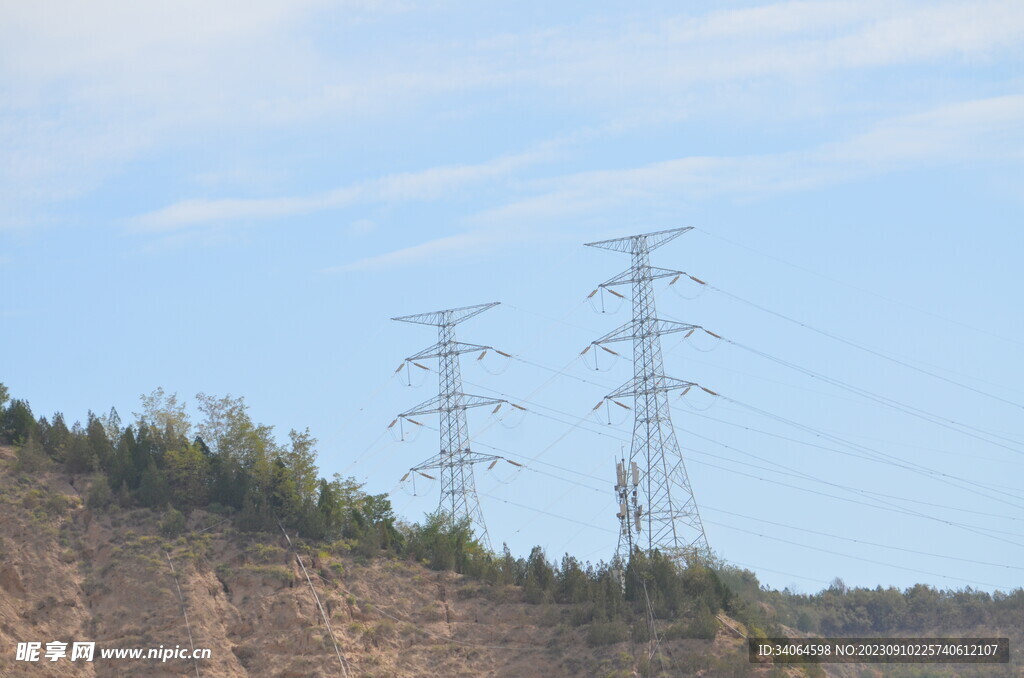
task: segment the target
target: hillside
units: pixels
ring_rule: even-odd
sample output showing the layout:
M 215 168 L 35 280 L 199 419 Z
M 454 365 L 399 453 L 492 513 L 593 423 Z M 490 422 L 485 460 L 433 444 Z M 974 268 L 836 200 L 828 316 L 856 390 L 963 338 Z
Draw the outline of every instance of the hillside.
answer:
M 15 657 L 17 642 L 96 641 L 98 648 L 188 647 L 211 648 L 211 658 L 197 662 L 199 675 L 212 678 L 343 676 L 328 632 L 303 573 L 282 535 L 238 532 L 224 516 L 195 509 L 175 537 L 168 536 L 167 513 L 150 509 L 90 510 L 83 502 L 94 476 L 70 475 L 61 465 L 30 474 L 16 471 L 15 448 L 0 446 L 0 501 L 4 515 L 0 530 L 0 676 L 193 676 L 197 668 L 189 659 L 110 659 L 19 662 Z M 713 640 L 673 638 L 671 619 L 661 623 L 659 654 L 652 664 L 647 661 L 650 644 L 643 639 L 617 638 L 599 624 L 581 622 L 580 604 L 531 603 L 524 587 L 496 584 L 394 557 L 365 557 L 344 544 L 314 547 L 296 541 L 296 547 L 318 593 L 351 676 L 773 676 L 833 676 L 840 678 L 943 675 L 1022 676 L 1019 665 L 988 667 L 827 665 L 786 671 L 748 664 L 741 634 L 748 630 L 741 622 L 720 613 Z M 768 596 L 753 603 L 764 619 L 778 621 L 780 598 Z M 1021 627 L 971 629 L 971 633 L 1011 634 L 1013 644 L 1021 642 Z M 773 628 L 796 635 L 800 632 L 782 625 Z
M 84 507 L 90 477 L 68 475 L 60 469 L 31 474 L 14 473 L 14 448 L 0 446 L 0 500 L 5 518 L 0 525 L 0 676 L 173 676 L 196 675 L 189 660 L 121 660 L 16 662 L 14 650 L 18 642 L 96 640 L 98 647 L 188 647 L 189 640 L 176 585 L 180 586 L 195 647 L 210 647 L 213 657 L 199 662 L 200 675 L 212 677 L 294 677 L 342 675 L 329 637 L 307 583 L 283 537 L 269 533 L 240 534 L 222 516 L 193 510 L 180 537 L 163 537 L 162 513 L 148 509 L 97 511 Z M 633 676 L 646 671 L 647 642 L 620 642 L 595 647 L 588 625 L 572 624 L 573 605 L 529 604 L 521 587 L 495 585 L 395 558 L 367 558 L 340 551 L 299 547 L 353 676 Z M 748 667 L 741 638 L 722 625 L 713 640 L 663 640 L 664 675 L 746 675 Z

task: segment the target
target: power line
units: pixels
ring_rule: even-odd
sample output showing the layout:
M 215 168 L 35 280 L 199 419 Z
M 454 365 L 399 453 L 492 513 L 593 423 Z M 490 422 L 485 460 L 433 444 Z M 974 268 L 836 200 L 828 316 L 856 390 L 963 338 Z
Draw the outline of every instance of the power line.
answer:
M 923 551 L 873 542 L 795 526 L 746 515 L 705 505 L 704 508 L 712 511 L 729 515 L 736 517 L 772 525 L 819 536 L 823 536 L 831 538 L 874 547 L 932 557 L 994 567 L 1024 571 L 1024 567 L 1003 564 Z
M 747 426 L 732 423 L 712 418 L 707 415 L 697 413 L 697 416 L 744 428 L 746 430 L 755 431 L 760 433 L 805 445 L 819 449 L 878 463 L 880 463 L 916 472 L 927 471 L 935 474 L 939 474 L 945 477 L 956 481 L 965 482 L 980 487 L 988 488 L 1000 493 L 1016 498 L 1016 495 L 1001 492 L 997 487 L 982 483 L 978 483 L 930 469 L 920 465 L 912 464 L 892 455 L 888 455 L 884 453 L 847 441 L 832 434 L 826 433 L 812 427 L 788 420 L 777 415 L 773 415 L 762 410 L 757 410 L 760 414 L 774 418 L 778 420 L 811 432 L 820 437 L 827 437 L 849 447 L 862 449 L 879 456 L 866 456 L 832 448 L 801 440 L 771 433 Z M 519 402 L 524 402 L 530 405 L 531 409 L 527 411 L 533 415 L 549 419 L 561 423 L 570 423 L 550 415 L 546 415 L 541 412 L 537 411 L 538 408 L 548 410 L 571 418 L 573 415 L 557 409 L 542 405 L 533 401 L 515 398 L 514 396 L 481 386 L 480 387 Z M 568 433 L 577 428 L 584 428 L 582 429 L 600 436 L 608 437 L 621 442 L 626 442 L 626 439 L 609 433 L 607 429 L 596 430 L 584 425 L 585 420 L 593 413 L 591 412 L 580 420 L 571 424 L 571 429 L 558 438 L 555 442 L 558 442 L 565 438 Z M 1017 505 L 998 498 L 994 497 L 965 488 L 960 488 L 990 499 L 1011 505 L 1017 507 Z M 731 448 L 727 444 L 723 446 L 754 457 L 783 468 L 788 468 L 777 463 L 743 451 L 737 448 Z M 875 493 L 865 490 L 859 490 L 855 488 L 848 488 L 834 483 L 830 483 L 837 487 L 843 487 L 852 491 L 863 492 L 903 500 L 901 497 L 895 497 L 881 493 Z M 720 445 L 722 444 L 715 440 L 706 437 L 691 431 L 687 430 L 687 433 Z M 954 507 L 944 506 L 951 510 L 962 510 L 972 513 L 980 513 L 980 512 L 961 509 Z M 981 514 L 999 517 L 1007 517 L 1005 516 L 996 516 L 996 514 Z M 725 399 L 741 404 L 737 401 L 727 398 Z M 529 461 L 537 461 L 536 456 Z M 546 450 L 551 448 L 555 444 L 551 444 Z M 518 455 L 506 451 L 506 454 Z M 814 478 L 820 482 L 829 482 L 821 480 Z M 802 474 L 806 477 L 811 477 L 806 474 Z M 935 506 L 942 506 L 937 504 L 932 504 Z M 571 473 L 576 471 L 569 470 Z
M 191 631 L 185 603 L 176 572 L 172 561 L 168 552 L 164 549 L 164 553 L 169 565 L 176 587 L 177 594 L 180 604 L 186 628 L 193 660 L 196 677 L 200 678 L 199 668 L 194 645 L 193 637 Z
M 714 468 L 761 481 L 836 500 L 860 505 L 881 510 L 908 515 L 941 523 L 948 526 L 958 527 L 982 536 L 986 536 L 994 540 L 1017 546 L 1024 547 L 1024 544 L 978 531 L 983 530 L 994 533 L 1010 534 L 1016 536 L 1021 536 L 1011 533 L 956 522 L 932 516 L 923 513 L 892 507 L 885 507 L 851 498 L 841 497 L 812 489 L 768 479 L 755 475 L 703 461 L 693 460 L 697 464 Z
M 309 586 L 326 627 L 332 640 L 334 649 L 342 669 L 343 677 L 348 678 L 349 674 L 348 665 L 341 653 L 328 616 L 323 606 L 302 560 L 294 547 L 290 538 L 279 519 L 278 525 L 285 537 L 289 548 L 300 566 Z
M 865 345 L 842 337 L 763 306 L 717 287 L 713 285 L 707 284 L 710 289 L 763 312 L 777 317 L 838 342 L 915 371 L 1017 408 L 1024 409 L 1024 405 L 972 386 L 957 381 L 931 371 L 924 369 Z
M 896 305 L 904 307 L 932 317 L 947 323 L 954 324 L 1000 340 L 1024 346 L 1024 342 L 997 334 L 954 318 L 950 318 L 877 293 L 829 276 L 770 254 L 761 251 L 707 230 L 695 227 L 695 229 L 703 234 L 784 264 L 790 267 L 828 281 L 857 291 Z
M 707 521 L 711 524 L 766 539 L 836 556 L 901 570 L 973 584 L 987 586 L 1003 590 L 1012 591 L 1014 587 L 1001 584 L 997 584 L 947 575 L 895 564 L 808 545 L 742 528 L 714 521 Z
M 1024 443 L 941 415 L 937 415 L 927 411 L 847 383 L 835 378 L 827 376 L 810 369 L 771 355 L 767 353 L 730 339 L 723 339 L 725 342 L 756 355 L 824 382 L 856 394 L 862 397 L 888 406 L 894 409 L 975 439 L 1019 454 L 1024 454 L 1020 447 L 1024 447 Z M 1013 447 L 982 436 L 988 436 L 1017 446 Z

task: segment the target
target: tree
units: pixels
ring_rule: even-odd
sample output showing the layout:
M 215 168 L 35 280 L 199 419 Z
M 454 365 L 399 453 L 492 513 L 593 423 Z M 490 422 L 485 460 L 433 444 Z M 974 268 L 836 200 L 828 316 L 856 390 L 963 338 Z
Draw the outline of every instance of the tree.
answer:
M 163 473 L 151 462 L 141 474 L 136 495 L 138 501 L 141 505 L 149 507 L 160 507 L 168 505 L 172 499 L 171 489 Z
M 6 404 L 9 399 L 9 392 L 7 387 L 2 383 L 0 383 L 0 410 L 2 410 Z
M 37 440 L 33 431 L 29 431 L 27 436 L 19 447 L 16 452 L 16 469 L 22 472 L 37 472 L 45 469 L 50 463 L 42 447 Z
M 104 475 L 99 475 L 91 487 L 87 497 L 87 504 L 90 508 L 101 509 L 105 508 L 110 505 L 114 497 L 107 479 Z
M 524 585 L 527 602 L 538 603 L 548 601 L 553 591 L 555 582 L 555 575 L 541 547 L 535 546 L 531 551 L 526 564 L 526 576 Z
M 25 443 L 36 430 L 37 424 L 27 403 L 22 400 L 15 399 L 11 401 L 9 405 L 0 418 L 0 438 L 10 443 L 21 444 Z
M 86 430 L 86 435 L 89 446 L 99 468 L 105 470 L 109 469 L 110 458 L 113 452 L 113 448 L 102 421 L 90 411 L 88 415 Z
M 246 424 L 251 425 L 243 398 L 233 398 L 229 395 L 219 398 L 200 393 L 196 397 L 199 403 L 198 407 L 205 417 L 197 426 L 199 435 L 215 454 L 230 456 L 237 448 L 240 435 L 239 429 L 246 428 Z
M 469 517 L 453 522 L 450 515 L 444 511 L 440 509 L 427 515 L 423 525 L 414 526 L 408 540 L 408 552 L 413 558 L 426 561 L 433 570 L 452 570 L 461 573 L 472 557 L 483 555 L 483 546 L 473 538 L 472 525 Z
M 159 386 L 148 395 L 141 395 L 142 413 L 133 413 L 139 423 L 145 422 L 154 427 L 159 431 L 175 438 L 190 438 L 191 425 L 184 402 L 179 402 L 176 394 L 168 394 Z
M 291 448 L 280 454 L 294 481 L 296 490 L 303 501 L 312 499 L 316 494 L 318 483 L 317 453 L 315 448 L 317 441 L 307 427 L 302 433 L 298 432 L 293 429 L 289 433 Z
M 95 467 L 95 456 L 87 438 L 85 435 L 71 435 L 68 442 L 64 455 L 67 470 L 71 473 L 84 473 L 92 471 Z
M 41 435 L 41 443 L 48 454 L 53 458 L 62 462 L 65 458 L 66 450 L 71 438 L 71 433 L 67 427 L 62 413 L 58 412 L 53 415 L 52 423 L 40 429 Z
M 170 449 L 164 455 L 165 472 L 175 504 L 179 506 L 192 507 L 207 505 L 210 476 L 210 463 L 197 445 L 189 444 L 180 449 Z
M 100 418 L 100 422 L 103 426 L 104 430 L 109 441 L 115 441 L 119 439 L 123 431 L 121 419 L 115 407 L 111 407 L 110 412 L 105 416 Z

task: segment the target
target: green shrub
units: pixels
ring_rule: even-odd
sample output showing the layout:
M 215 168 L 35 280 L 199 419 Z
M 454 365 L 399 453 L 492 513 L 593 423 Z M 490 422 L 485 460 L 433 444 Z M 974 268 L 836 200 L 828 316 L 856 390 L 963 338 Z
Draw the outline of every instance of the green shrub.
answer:
M 630 638 L 630 629 L 623 621 L 598 622 L 591 624 L 587 634 L 587 642 L 589 646 L 594 647 L 609 645 L 625 641 Z
M 186 529 L 186 523 L 184 515 L 176 509 L 170 508 L 165 514 L 160 526 L 161 533 L 166 537 L 175 537 L 181 534 Z
M 96 509 L 102 509 L 108 507 L 111 503 L 113 499 L 113 494 L 106 476 L 101 476 L 97 477 L 90 490 L 87 496 L 87 506 Z

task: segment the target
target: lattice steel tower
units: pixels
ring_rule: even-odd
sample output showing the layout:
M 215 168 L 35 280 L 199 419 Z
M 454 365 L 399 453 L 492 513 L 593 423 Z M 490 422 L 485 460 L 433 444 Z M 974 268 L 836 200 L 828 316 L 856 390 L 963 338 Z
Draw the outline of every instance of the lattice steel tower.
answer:
M 475 487 L 473 464 L 499 461 L 500 457 L 473 452 L 470 448 L 466 412 L 468 408 L 499 404 L 507 401 L 463 393 L 459 357 L 463 353 L 484 351 L 492 347 L 456 342 L 454 326 L 495 306 L 498 302 L 393 318 L 391 320 L 434 326 L 438 327 L 438 343 L 405 359 L 410 362 L 438 357 L 439 391 L 437 396 L 398 416 L 404 418 L 438 413 L 440 421 L 440 452 L 409 471 L 423 473 L 432 469 L 439 470 L 441 478 L 441 492 L 439 508 L 446 513 L 453 524 L 468 516 L 477 535 L 489 549 L 490 543 Z
M 620 518 L 621 530 L 634 532 L 621 534 L 619 544 L 632 544 L 649 552 L 656 549 L 676 559 L 709 552 L 707 540 L 671 420 L 668 392 L 677 389 L 687 389 L 697 384 L 665 376 L 663 365 L 660 336 L 669 333 L 694 331 L 698 326 L 656 318 L 653 279 L 686 275 L 680 272 L 650 266 L 650 252 L 692 229 L 687 227 L 590 243 L 586 245 L 631 255 L 632 264 L 629 269 L 600 285 L 605 288 L 620 285 L 632 285 L 632 320 L 616 330 L 595 341 L 594 345 L 632 340 L 634 378 L 605 398 L 610 399 L 633 397 L 635 419 L 628 467 L 631 477 L 633 462 L 639 467 L 639 478 L 632 483 L 639 495 L 635 504 L 631 501 Z

